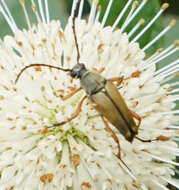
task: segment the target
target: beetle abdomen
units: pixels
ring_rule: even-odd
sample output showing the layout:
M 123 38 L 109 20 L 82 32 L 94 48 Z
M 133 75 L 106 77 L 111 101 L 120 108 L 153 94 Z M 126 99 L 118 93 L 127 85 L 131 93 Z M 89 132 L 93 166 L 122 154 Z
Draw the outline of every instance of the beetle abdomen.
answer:
M 127 106 L 122 97 L 118 91 L 118 89 L 109 81 L 107 81 L 104 87 L 104 90 L 90 96 L 91 100 L 96 104 L 95 107 L 101 115 L 105 116 L 110 123 L 114 125 L 127 140 L 131 142 L 133 141 L 133 139 L 138 132 L 138 128 Z

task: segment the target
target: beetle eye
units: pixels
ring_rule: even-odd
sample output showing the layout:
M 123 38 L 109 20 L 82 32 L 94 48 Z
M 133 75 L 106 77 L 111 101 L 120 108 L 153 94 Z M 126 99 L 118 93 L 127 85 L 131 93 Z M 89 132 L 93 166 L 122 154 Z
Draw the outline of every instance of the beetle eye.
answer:
M 70 75 L 72 76 L 70 77 L 74 77 L 72 78 L 76 77 L 76 75 L 77 73 L 73 71 L 71 71 Z

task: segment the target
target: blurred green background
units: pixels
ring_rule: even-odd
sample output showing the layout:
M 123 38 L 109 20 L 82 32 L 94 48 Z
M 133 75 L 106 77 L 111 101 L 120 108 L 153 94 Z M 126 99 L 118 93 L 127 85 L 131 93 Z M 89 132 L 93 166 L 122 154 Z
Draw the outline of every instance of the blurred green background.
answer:
M 174 40 L 179 39 L 179 0 L 149 0 L 148 4 L 141 14 L 146 20 L 153 17 L 160 8 L 160 3 L 169 2 L 170 6 L 167 10 L 163 16 L 163 18 L 159 19 L 156 23 L 146 35 L 140 40 L 141 46 L 143 46 L 147 43 L 160 31 L 169 23 L 172 18 L 177 20 L 176 26 L 167 33 L 164 38 L 159 41 L 159 42 L 152 47 L 154 48 L 147 53 L 150 54 L 156 50 L 157 48 L 165 46 L 166 47 L 174 41 Z M 50 18 L 53 19 L 60 19 L 61 23 L 64 28 L 71 9 L 72 0 L 49 0 Z M 17 24 L 20 29 L 27 28 L 23 12 L 18 0 L 5 0 Z M 119 13 L 119 12 L 123 7 L 127 0 L 114 0 L 114 5 L 111 12 L 110 19 L 107 20 L 107 24 L 110 25 L 114 20 Z M 0 19 L 0 37 L 2 40 L 5 35 L 13 35 L 7 24 L 1 14 Z M 36 23 L 35 17 L 31 9 L 31 0 L 26 0 L 26 6 L 32 22 Z M 174 60 L 176 60 L 179 56 L 179 52 L 178 52 L 163 61 L 160 66 L 164 64 L 167 64 Z M 88 15 L 90 4 L 88 0 L 85 0 L 85 7 L 84 16 Z M 100 4 L 103 6 L 102 13 L 103 16 L 108 0 L 100 0 Z M 130 27 L 132 27 L 132 23 L 131 25 Z M 37 2 L 37 0 L 34 1 Z

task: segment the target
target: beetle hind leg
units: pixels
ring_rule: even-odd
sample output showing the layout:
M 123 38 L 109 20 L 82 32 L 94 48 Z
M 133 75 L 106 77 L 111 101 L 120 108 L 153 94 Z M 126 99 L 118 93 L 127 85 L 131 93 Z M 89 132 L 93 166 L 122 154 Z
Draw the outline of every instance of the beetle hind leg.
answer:
M 138 120 L 137 128 L 138 127 L 139 129 L 141 122 L 141 117 L 136 113 L 131 110 L 130 109 L 131 114 L 134 118 Z M 136 139 L 142 142 L 152 142 L 158 140 L 156 139 L 147 139 L 147 140 L 139 138 L 140 137 L 135 136 Z
M 104 116 L 101 116 L 103 122 L 105 126 L 107 131 L 111 133 L 112 137 L 117 144 L 118 148 L 118 152 L 116 156 L 117 156 L 117 157 L 127 169 L 131 172 L 133 172 L 131 170 L 127 165 L 121 158 L 120 149 L 120 144 L 118 138 L 114 132 L 110 127 L 108 124 L 109 123 L 105 120 Z
M 140 141 L 143 142 L 150 142 L 148 143 L 158 140 L 156 139 L 147 139 L 149 140 L 142 139 L 136 136 L 135 138 Z
M 104 118 L 104 116 L 101 116 L 103 122 L 105 126 L 107 131 L 110 133 L 111 133 L 111 135 L 115 142 L 117 143 L 118 149 L 117 157 L 120 159 L 121 159 L 120 150 L 120 144 L 118 138 L 111 128 L 110 127 L 107 122 Z
M 138 129 L 141 123 L 141 118 L 138 114 L 131 110 L 129 110 L 133 118 L 134 117 L 137 121 L 138 120 L 137 128 L 138 126 Z

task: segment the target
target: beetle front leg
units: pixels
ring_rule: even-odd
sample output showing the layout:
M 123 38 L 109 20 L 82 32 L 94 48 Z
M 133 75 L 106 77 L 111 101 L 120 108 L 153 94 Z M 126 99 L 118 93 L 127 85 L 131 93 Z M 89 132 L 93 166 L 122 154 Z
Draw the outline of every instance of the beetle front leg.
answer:
M 104 116 L 101 116 L 102 120 L 103 121 L 107 131 L 111 133 L 112 137 L 117 144 L 118 148 L 117 158 L 118 157 L 120 159 L 121 159 L 120 150 L 120 144 L 118 138 L 114 132 L 110 127 L 107 122 L 104 118 Z
M 79 88 L 78 88 L 74 90 L 67 95 L 66 96 L 58 95 L 60 96 L 55 95 L 58 97 L 62 97 L 60 98 L 65 101 L 66 100 L 70 98 L 82 89 L 81 87 Z
M 71 121 L 77 117 L 81 111 L 82 105 L 84 102 L 84 101 L 87 97 L 88 96 L 84 96 L 78 105 L 78 106 L 76 110 L 72 115 L 72 116 L 65 121 L 58 123 L 51 125 L 53 126 L 49 126 L 46 128 L 50 128 L 60 126 L 65 124 Z

